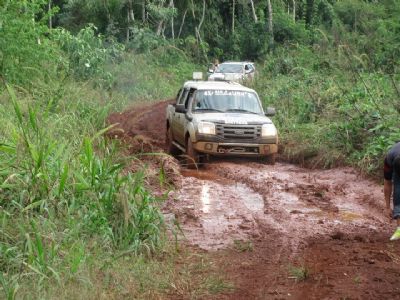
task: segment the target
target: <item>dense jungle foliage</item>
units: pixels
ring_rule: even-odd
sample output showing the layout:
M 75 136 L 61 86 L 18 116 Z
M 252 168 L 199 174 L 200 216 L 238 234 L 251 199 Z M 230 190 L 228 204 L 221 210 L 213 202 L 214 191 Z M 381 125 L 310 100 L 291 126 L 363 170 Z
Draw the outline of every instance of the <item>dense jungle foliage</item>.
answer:
M 145 189 L 145 172 L 127 173 L 123 171 L 132 158 L 118 155 L 118 145 L 103 139 L 108 112 L 121 110 L 136 101 L 147 101 L 170 98 L 193 71 L 206 68 L 209 62 L 215 60 L 254 60 L 257 68 L 257 77 L 253 85 L 266 105 L 276 106 L 278 113 L 275 120 L 280 130 L 283 157 L 316 166 L 332 166 L 344 163 L 358 166 L 366 172 L 376 173 L 387 149 L 400 138 L 399 120 L 400 108 L 400 4 L 397 0 L 372 1 L 352 0 L 226 0 L 217 1 L 128 0 L 0 0 L 0 7 L 0 166 L 0 298 L 97 298 L 101 295 L 112 297 L 128 292 L 138 298 L 156 297 L 179 285 L 185 285 L 189 271 L 179 273 L 172 266 L 177 257 L 173 249 L 160 259 L 160 249 L 168 249 L 164 220 L 158 208 L 159 199 Z M 203 296 L 216 288 L 204 282 L 195 293 Z

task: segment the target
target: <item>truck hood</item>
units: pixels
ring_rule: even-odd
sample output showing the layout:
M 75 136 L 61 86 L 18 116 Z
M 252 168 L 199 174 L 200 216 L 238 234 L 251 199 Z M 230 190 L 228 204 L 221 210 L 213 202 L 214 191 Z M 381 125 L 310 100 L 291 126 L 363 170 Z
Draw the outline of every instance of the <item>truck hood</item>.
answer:
M 248 113 L 197 113 L 193 114 L 193 118 L 198 122 L 202 121 L 207 122 L 221 123 L 230 124 L 244 125 L 251 124 L 263 124 L 272 123 L 272 121 L 267 117 L 263 115 L 260 115 Z

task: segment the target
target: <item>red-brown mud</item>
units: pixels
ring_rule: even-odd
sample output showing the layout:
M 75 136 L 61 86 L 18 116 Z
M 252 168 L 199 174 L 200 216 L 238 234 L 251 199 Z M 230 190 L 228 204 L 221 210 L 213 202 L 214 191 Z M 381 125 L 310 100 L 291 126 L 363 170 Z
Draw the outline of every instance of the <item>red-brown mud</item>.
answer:
M 384 211 L 383 191 L 380 185 L 365 178 L 352 168 L 340 168 L 328 170 L 311 170 L 280 162 L 273 166 L 249 160 L 218 159 L 206 165 L 199 171 L 180 169 L 176 160 L 169 158 L 169 163 L 176 189 L 170 193 L 164 208 L 165 215 L 178 221 L 183 232 L 180 238 L 183 243 L 205 250 L 235 287 L 233 292 L 216 295 L 216 299 L 400 299 L 400 242 L 388 242 L 394 226 Z M 166 102 L 160 102 L 153 105 L 133 109 L 120 114 L 110 115 L 109 122 L 121 124 L 114 132 L 120 138 L 129 136 L 128 143 L 138 137 L 160 150 L 164 147 Z

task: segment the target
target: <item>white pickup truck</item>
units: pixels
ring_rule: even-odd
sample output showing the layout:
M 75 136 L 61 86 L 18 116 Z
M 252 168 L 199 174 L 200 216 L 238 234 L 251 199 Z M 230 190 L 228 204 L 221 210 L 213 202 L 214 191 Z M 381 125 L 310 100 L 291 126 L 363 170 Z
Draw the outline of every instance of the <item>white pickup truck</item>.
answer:
M 233 82 L 213 81 L 187 81 L 179 91 L 176 98 L 176 103 L 167 107 L 166 141 L 169 154 L 178 154 L 180 150 L 188 156 L 188 168 L 194 168 L 208 155 L 261 157 L 270 164 L 274 164 L 276 154 L 278 150 L 278 134 L 275 126 L 268 116 L 273 116 L 276 111 L 272 108 L 268 108 L 265 114 L 258 96 L 254 90 Z

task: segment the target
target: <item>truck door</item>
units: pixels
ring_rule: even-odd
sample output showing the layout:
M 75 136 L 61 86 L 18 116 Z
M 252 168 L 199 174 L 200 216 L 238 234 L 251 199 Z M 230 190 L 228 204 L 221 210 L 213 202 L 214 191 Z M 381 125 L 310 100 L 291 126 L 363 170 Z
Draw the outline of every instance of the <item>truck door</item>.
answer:
M 177 124 L 176 117 L 177 113 L 176 110 L 178 105 L 181 100 L 183 93 L 184 95 L 184 90 L 182 87 L 178 92 L 176 97 L 176 101 L 174 105 L 173 115 L 171 115 L 170 124 L 172 135 L 174 140 L 176 140 L 175 135 L 176 137 L 176 128 Z
M 175 126 L 174 137 L 178 143 L 179 143 L 184 146 L 185 146 L 185 139 L 186 125 L 188 121 L 186 118 L 186 114 L 189 108 L 195 89 L 185 89 L 176 108 L 176 113 L 174 119 L 176 122 Z
M 174 115 L 172 117 L 171 127 L 173 136 L 175 141 L 181 143 L 180 135 L 181 136 L 182 135 L 180 132 L 181 127 L 181 123 L 180 119 L 182 115 L 184 112 L 184 103 L 188 96 L 189 90 L 188 88 L 184 88 L 178 95 L 177 102 L 176 102 Z

